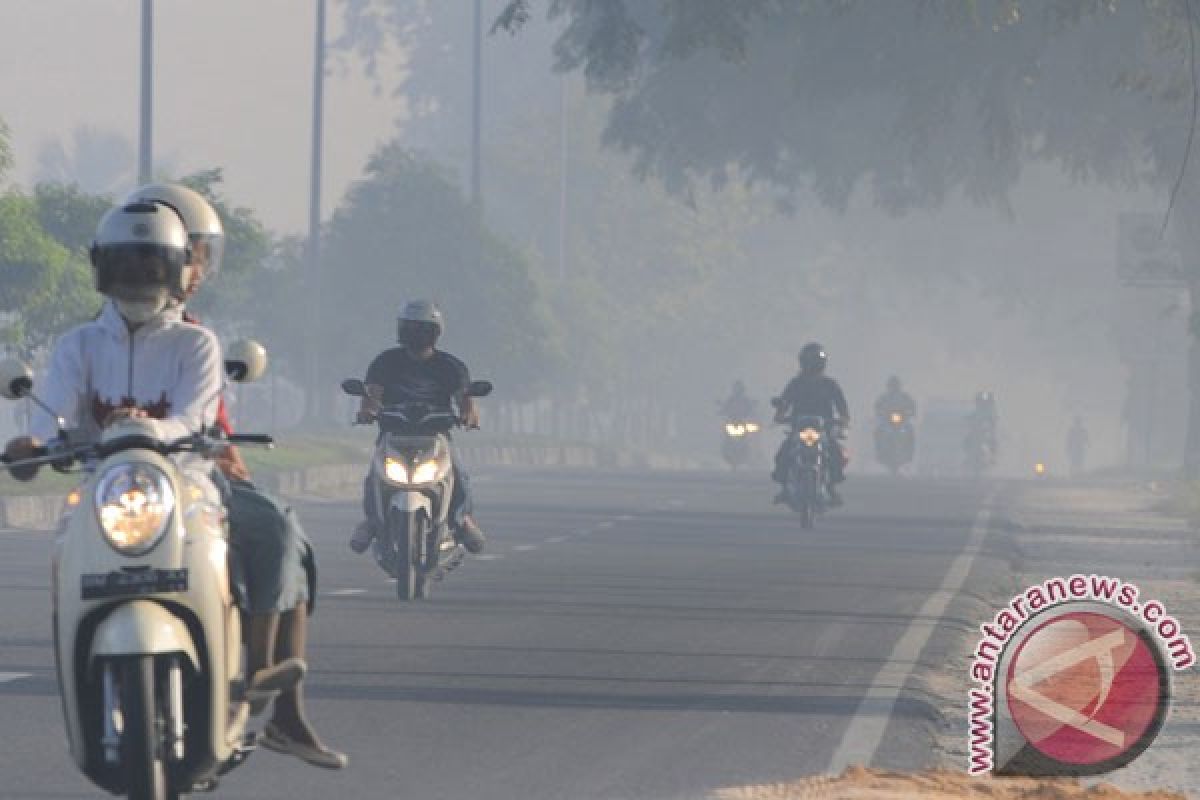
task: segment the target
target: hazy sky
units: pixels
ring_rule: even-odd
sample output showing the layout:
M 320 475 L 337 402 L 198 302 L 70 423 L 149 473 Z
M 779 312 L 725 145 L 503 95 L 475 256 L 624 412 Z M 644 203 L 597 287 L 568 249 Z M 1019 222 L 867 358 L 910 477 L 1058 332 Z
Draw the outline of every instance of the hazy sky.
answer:
M 314 6 L 310 0 L 197 0 L 156 4 L 155 159 L 188 171 L 216 166 L 225 168 L 227 194 L 239 204 L 254 207 L 269 226 L 281 232 L 304 230 L 307 218 Z M 4 0 L 0 8 L 0 115 L 10 126 L 17 162 L 14 178 L 26 184 L 36 175 L 39 150 L 48 139 L 68 140 L 80 124 L 123 135 L 136 145 L 138 131 L 140 3 L 135 0 Z M 327 216 L 374 146 L 389 135 L 401 108 L 399 101 L 374 92 L 371 83 L 352 67 L 343 68 L 334 60 L 326 87 L 326 150 L 324 208 Z M 329 39 L 336 39 L 340 29 L 340 6 L 330 2 Z

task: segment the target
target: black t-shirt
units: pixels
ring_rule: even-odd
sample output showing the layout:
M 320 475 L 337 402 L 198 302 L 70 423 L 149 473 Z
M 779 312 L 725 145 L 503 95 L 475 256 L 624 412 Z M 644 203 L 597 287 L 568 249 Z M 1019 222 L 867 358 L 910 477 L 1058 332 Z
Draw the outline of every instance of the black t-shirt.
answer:
M 384 388 L 383 404 L 388 405 L 403 403 L 426 403 L 435 408 L 449 408 L 453 398 L 466 390 L 470 382 L 468 369 L 462 361 L 447 353 L 435 350 L 434 354 L 424 361 L 413 358 L 404 347 L 395 347 L 379 354 L 368 367 L 364 383 L 380 385 Z
M 802 416 L 818 416 L 828 420 L 836 418 L 848 418 L 848 408 L 843 392 L 835 380 L 824 375 L 802 374 L 793 378 L 784 391 L 782 399 L 790 409 L 789 418 L 793 420 Z

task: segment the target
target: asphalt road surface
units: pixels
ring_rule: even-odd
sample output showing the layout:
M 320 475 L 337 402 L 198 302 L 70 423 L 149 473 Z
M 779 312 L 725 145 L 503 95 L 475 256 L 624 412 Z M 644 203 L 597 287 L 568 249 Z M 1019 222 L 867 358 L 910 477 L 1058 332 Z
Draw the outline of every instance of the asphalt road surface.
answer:
M 310 502 L 297 505 L 318 549 L 322 592 L 313 628 L 308 691 L 311 715 L 324 739 L 350 754 L 349 769 L 331 774 L 264 750 L 222 782 L 217 798 L 422 798 L 426 800 L 663 799 L 703 797 L 716 787 L 791 779 L 824 771 L 848 758 L 887 767 L 915 768 L 931 762 L 932 714 L 921 693 L 907 690 L 913 669 L 938 668 L 955 593 L 968 590 L 987 559 L 977 559 L 987 486 L 857 478 L 846 489 L 847 505 L 806 532 L 771 497 L 766 477 L 706 473 L 624 473 L 493 471 L 478 474 L 478 517 L 490 535 L 489 550 L 434 586 L 431 599 L 404 605 L 374 563 L 349 551 L 344 542 L 359 513 L 353 502 Z M 0 798 L 102 797 L 77 774 L 66 752 L 50 642 L 48 534 L 5 531 L 0 543 Z

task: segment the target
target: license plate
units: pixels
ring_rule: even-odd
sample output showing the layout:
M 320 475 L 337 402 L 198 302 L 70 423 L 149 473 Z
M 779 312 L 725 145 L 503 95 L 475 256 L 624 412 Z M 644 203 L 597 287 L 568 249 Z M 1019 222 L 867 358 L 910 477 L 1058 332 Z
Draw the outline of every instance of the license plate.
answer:
M 150 569 L 134 571 L 115 571 L 104 574 L 85 574 L 81 576 L 82 599 L 87 600 L 186 591 L 188 587 L 188 569 Z

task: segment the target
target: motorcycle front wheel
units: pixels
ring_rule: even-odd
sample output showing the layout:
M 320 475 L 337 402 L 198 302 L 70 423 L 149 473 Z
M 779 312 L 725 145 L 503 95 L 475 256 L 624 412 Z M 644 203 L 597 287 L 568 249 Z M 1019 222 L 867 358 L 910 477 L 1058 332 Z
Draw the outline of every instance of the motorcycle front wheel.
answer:
M 161 744 L 159 713 L 155 688 L 155 668 L 153 656 L 146 655 L 122 659 L 119 665 L 120 704 L 123 726 L 120 738 L 120 757 L 127 780 L 127 796 L 132 800 L 177 800 L 179 796 L 169 785 Z
M 397 513 L 393 513 L 389 522 L 395 554 L 395 573 L 397 593 L 398 598 L 405 601 L 427 598 L 428 594 L 427 576 L 417 565 L 419 558 L 421 542 L 427 537 L 429 522 L 422 514 Z

